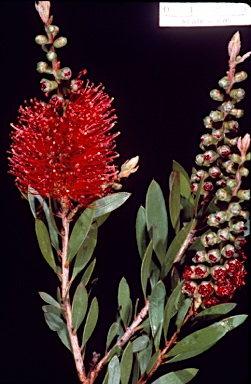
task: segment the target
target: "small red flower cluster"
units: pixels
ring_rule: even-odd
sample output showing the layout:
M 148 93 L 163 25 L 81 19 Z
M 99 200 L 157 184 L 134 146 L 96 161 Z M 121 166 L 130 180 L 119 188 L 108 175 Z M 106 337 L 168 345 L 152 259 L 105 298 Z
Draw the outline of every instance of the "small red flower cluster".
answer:
M 119 133 L 111 134 L 110 132 L 116 121 L 116 115 L 111 107 L 112 99 L 103 91 L 105 87 L 91 85 L 87 80 L 86 85 L 71 93 L 70 99 L 63 112 L 52 102 L 47 103 L 34 99 L 24 107 L 20 107 L 19 123 L 12 127 L 16 129 L 10 134 L 12 139 L 10 165 L 10 173 L 16 176 L 16 186 L 26 194 L 30 186 L 39 194 L 44 197 L 49 196 L 54 199 L 66 199 L 70 202 L 72 200 L 84 206 L 88 206 L 93 201 L 110 193 L 112 189 L 112 185 L 117 179 L 117 169 L 113 162 L 114 158 L 119 155 L 114 151 L 116 144 L 114 139 Z M 83 81 L 77 81 L 82 85 Z

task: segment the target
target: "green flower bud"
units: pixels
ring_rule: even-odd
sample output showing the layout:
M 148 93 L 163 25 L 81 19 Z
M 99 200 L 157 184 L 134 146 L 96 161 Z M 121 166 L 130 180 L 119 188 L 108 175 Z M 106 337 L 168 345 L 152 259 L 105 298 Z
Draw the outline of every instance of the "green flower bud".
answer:
M 249 170 L 243 166 L 241 167 L 240 167 L 239 171 L 241 176 L 243 177 L 247 177 L 249 174 Z
M 247 210 L 242 210 L 240 213 L 240 215 L 246 222 L 249 218 L 250 214 Z
M 237 193 L 237 197 L 242 200 L 250 200 L 250 190 L 239 190 Z
M 245 160 L 248 161 L 250 161 L 251 159 L 251 152 L 250 152 L 248 153 L 247 154 Z
M 232 244 L 228 244 L 222 248 L 221 251 L 221 255 L 227 258 L 231 258 L 235 256 L 236 256 L 235 248 Z
M 206 151 L 203 156 L 203 165 L 209 166 L 212 163 L 220 156 L 215 152 L 211 150 L 210 151 Z
M 212 246 L 218 243 L 219 239 L 217 235 L 217 234 L 212 231 L 208 231 L 208 232 L 202 235 L 201 238 L 201 242 L 204 247 Z
M 239 236 L 235 238 L 234 243 L 236 248 L 238 249 L 242 248 L 247 241 L 245 238 L 246 237 L 240 236 Z
M 231 189 L 233 189 L 237 187 L 238 183 L 236 180 L 237 179 L 232 179 L 230 178 L 226 180 L 226 186 L 230 188 Z
M 219 146 L 217 149 L 217 153 L 222 157 L 226 157 L 230 155 L 229 154 L 231 153 L 231 151 L 230 147 L 226 145 L 221 145 L 223 146 Z
M 224 112 L 220 111 L 211 111 L 209 115 L 213 121 L 214 122 L 222 121 L 224 118 Z
M 232 196 L 231 195 L 227 190 L 223 188 L 219 188 L 216 192 L 215 194 L 217 199 L 221 201 L 228 201 L 226 202 L 230 201 Z
M 209 169 L 209 175 L 213 178 L 219 177 L 221 175 L 221 171 L 219 167 L 215 166 L 210 168 Z
M 219 229 L 217 233 L 217 235 L 221 241 L 225 241 L 229 240 L 230 237 L 230 233 L 229 228 L 221 228 L 223 229 Z
M 245 90 L 241 88 L 237 88 L 239 89 L 232 89 L 230 93 L 230 96 L 238 101 L 242 100 L 245 96 Z
M 240 215 L 240 213 L 242 209 L 241 205 L 239 203 L 233 202 L 235 203 L 230 203 L 228 209 L 228 210 L 231 214 L 231 215 L 235 216 Z
M 241 118 L 243 116 L 244 112 L 244 111 L 243 109 L 239 109 L 233 108 L 229 113 L 237 118 Z
M 222 188 L 226 187 L 226 183 L 225 179 L 221 179 L 216 181 L 216 185 L 218 185 L 222 187 Z
M 215 100 L 218 101 L 222 101 L 224 100 L 224 96 L 219 90 L 215 89 L 214 89 L 210 91 L 210 97 Z
M 212 136 L 218 141 L 222 140 L 224 137 L 224 133 L 223 129 L 213 129 L 212 132 Z
M 218 83 L 221 88 L 226 89 L 230 86 L 230 82 L 227 76 L 225 76 L 221 79 L 220 79 Z
M 204 161 L 204 155 L 202 154 L 198 154 L 195 159 L 195 163 L 200 166 L 202 166 Z
M 49 61 L 53 61 L 57 58 L 57 54 L 55 52 L 51 51 L 49 51 L 46 55 L 46 56 Z
M 244 81 L 247 77 L 248 76 L 246 72 L 245 71 L 241 71 L 241 72 L 236 73 L 234 78 L 235 82 L 239 82 Z
M 208 173 L 205 171 L 201 169 L 202 170 L 198 170 L 196 173 L 197 180 L 199 180 L 203 178 L 204 176 L 204 178 L 208 177 Z
M 207 261 L 211 263 L 215 263 L 220 261 L 221 257 L 220 250 L 218 249 L 212 249 L 208 251 L 207 256 Z
M 230 113 L 230 112 L 233 108 L 234 107 L 234 103 L 230 101 L 226 101 L 228 102 L 222 103 L 222 110 L 228 113 Z
M 48 38 L 44 35 L 37 35 L 35 38 L 35 42 L 40 45 L 43 45 L 48 43 Z
M 201 136 L 201 141 L 202 145 L 206 146 L 215 144 L 217 141 L 212 135 L 208 134 L 205 134 Z
M 235 154 L 231 154 L 230 159 L 231 161 L 235 163 L 240 164 L 242 163 L 242 160 L 240 155 L 233 153 Z
M 54 81 L 49 81 L 48 79 L 43 78 L 40 82 L 42 91 L 46 93 L 48 93 L 57 88 L 58 86 L 58 84 Z
M 207 224 L 210 226 L 218 226 L 219 224 L 219 223 L 216 219 L 216 215 L 217 214 L 213 213 L 209 215 L 207 220 Z
M 52 68 L 48 66 L 49 65 L 45 62 L 41 62 L 43 61 L 37 63 L 37 68 L 36 68 L 39 73 L 47 73 L 51 74 L 52 72 Z
M 60 108 L 62 107 L 64 103 L 64 99 L 62 95 L 60 94 L 55 94 L 51 97 L 50 102 L 53 106 L 54 105 L 55 108 Z
M 244 221 L 240 221 L 234 222 L 231 220 L 229 223 L 230 230 L 235 233 L 237 234 L 243 232 L 245 228 L 245 224 Z
M 52 36 L 55 37 L 56 35 L 59 31 L 59 30 L 58 26 L 54 25 L 50 25 L 45 28 L 47 33 L 54 35 Z
M 60 79 L 65 80 L 69 80 L 71 78 L 72 74 L 71 69 L 69 67 L 65 67 L 61 69 L 62 70 L 57 71 L 57 77 Z
M 203 120 L 203 121 L 205 128 L 211 129 L 212 128 L 212 124 L 213 122 L 210 116 L 206 116 Z
M 59 48 L 64 47 L 67 43 L 67 38 L 65 37 L 60 37 L 58 38 L 54 41 L 53 45 L 55 48 Z
M 236 173 L 236 171 L 234 167 L 234 162 L 231 160 L 227 160 L 227 161 L 222 163 L 222 165 L 226 170 L 227 173 L 234 174 Z
M 237 132 L 239 127 L 239 123 L 237 121 L 231 120 L 229 121 L 227 121 L 223 122 L 223 128 L 225 133 L 232 132 Z
M 213 183 L 211 182 L 205 182 L 203 185 L 203 189 L 205 192 L 209 192 L 213 190 L 214 186 L 213 188 Z
M 196 263 L 202 263 L 206 261 L 207 259 L 207 255 L 206 251 L 202 250 L 201 251 L 197 251 L 195 255 L 192 259 L 193 262 Z
M 227 145 L 233 146 L 237 145 L 238 139 L 238 137 L 233 138 L 229 138 L 225 136 L 224 139 L 224 144 L 228 144 Z

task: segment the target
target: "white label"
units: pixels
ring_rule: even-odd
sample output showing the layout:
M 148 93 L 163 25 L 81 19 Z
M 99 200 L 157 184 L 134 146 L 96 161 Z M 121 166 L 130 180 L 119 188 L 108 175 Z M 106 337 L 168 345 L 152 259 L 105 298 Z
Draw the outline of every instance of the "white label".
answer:
M 159 5 L 159 27 L 189 27 L 218 26 L 251 25 L 251 7 L 245 3 L 173 3 L 161 2 Z

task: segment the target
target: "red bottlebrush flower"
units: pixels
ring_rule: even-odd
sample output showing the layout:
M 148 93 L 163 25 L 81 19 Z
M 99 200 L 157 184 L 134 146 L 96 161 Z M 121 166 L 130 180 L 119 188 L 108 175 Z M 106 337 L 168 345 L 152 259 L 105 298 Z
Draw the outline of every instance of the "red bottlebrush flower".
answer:
M 214 296 L 207 298 L 202 301 L 202 305 L 204 308 L 208 308 L 212 306 L 214 306 L 220 303 L 221 302 L 220 299 Z
M 202 297 L 207 297 L 211 296 L 214 292 L 214 288 L 212 283 L 205 281 L 204 281 L 199 285 L 198 292 Z
M 216 285 L 215 286 L 215 291 L 218 296 L 223 297 L 227 300 L 232 298 L 233 295 L 236 289 L 236 286 L 228 279 L 223 280 L 225 281 L 217 281 Z
M 184 281 L 182 289 L 182 291 L 190 296 L 193 295 L 195 295 L 197 291 L 197 284 L 195 282 L 191 281 Z
M 111 134 L 110 132 L 116 121 L 116 115 L 111 107 L 112 99 L 104 92 L 104 88 L 100 85 L 96 87 L 87 81 L 86 86 L 72 93 L 64 112 L 57 110 L 53 103 L 44 103 L 35 99 L 28 105 L 19 109 L 20 114 L 19 121 L 11 135 L 13 142 L 11 146 L 12 156 L 10 160 L 10 173 L 16 176 L 16 185 L 22 192 L 28 193 L 28 187 L 34 188 L 42 197 L 49 196 L 58 200 L 62 199 L 73 200 L 84 206 L 88 206 L 94 200 L 110 193 L 112 183 L 117 180 L 117 169 L 113 163 L 113 159 L 118 156 L 114 150 L 116 145 L 114 139 L 119 133 Z
M 183 273 L 183 278 L 187 280 L 193 279 L 195 277 L 195 273 L 194 271 L 195 267 L 193 266 L 186 266 Z

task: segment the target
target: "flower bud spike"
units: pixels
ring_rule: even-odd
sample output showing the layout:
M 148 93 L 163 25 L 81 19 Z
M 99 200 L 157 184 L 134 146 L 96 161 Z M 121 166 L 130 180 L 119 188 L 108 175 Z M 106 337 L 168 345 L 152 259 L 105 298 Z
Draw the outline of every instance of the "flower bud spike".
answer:
M 49 23 L 50 19 L 50 2 L 48 1 L 38 1 L 38 3 L 35 3 L 35 7 L 38 12 L 40 17 L 44 23 L 45 24 L 47 25 Z

